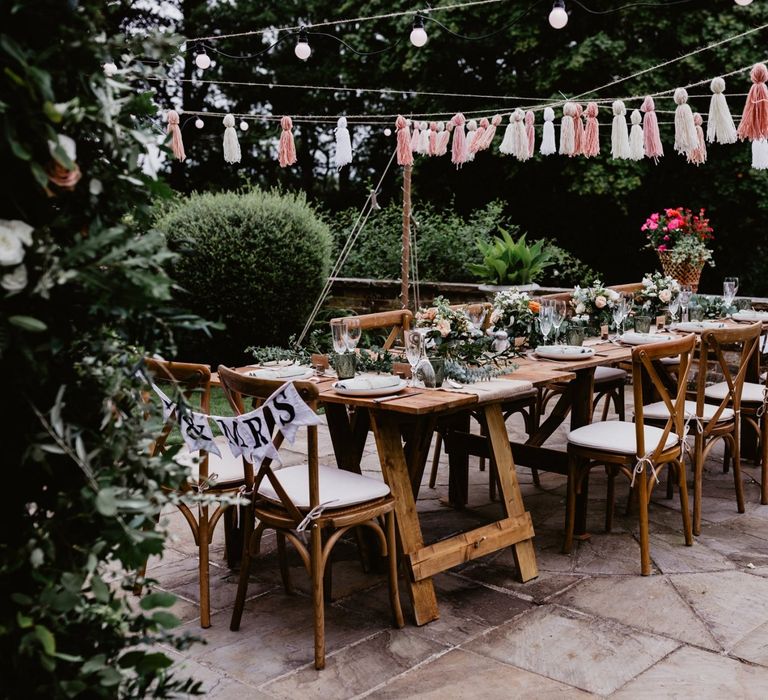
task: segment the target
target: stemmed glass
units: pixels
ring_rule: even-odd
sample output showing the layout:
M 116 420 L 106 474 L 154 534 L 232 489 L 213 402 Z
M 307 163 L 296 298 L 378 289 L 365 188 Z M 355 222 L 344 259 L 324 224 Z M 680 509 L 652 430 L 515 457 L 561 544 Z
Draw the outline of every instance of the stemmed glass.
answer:
M 543 340 L 545 346 L 547 343 L 548 337 L 553 328 L 554 307 L 550 304 L 546 304 L 542 303 L 539 310 L 539 325 Z
M 680 308 L 680 297 L 681 296 L 677 295 L 672 298 L 668 304 L 668 310 L 670 314 L 671 321 L 676 322 L 677 315 Z
M 681 317 L 681 322 L 688 322 L 688 308 L 693 292 L 691 285 L 681 285 L 679 296 L 678 296 L 682 312 Z
M 612 316 L 617 333 L 614 340 L 620 340 L 623 335 L 623 324 L 628 314 L 628 310 L 624 299 L 622 298 L 615 304 L 612 310 Z
M 739 282 L 738 277 L 726 277 L 723 284 L 723 296 L 726 308 L 729 309 L 733 303 L 738 291 Z
M 353 352 L 357 346 L 361 336 L 361 331 L 360 320 L 355 317 L 352 317 L 344 319 L 343 337 L 347 351 Z
M 425 351 L 424 344 L 425 337 L 419 330 L 410 330 L 405 332 L 405 351 L 406 357 L 411 367 L 411 387 L 416 386 L 416 369 L 420 362 Z
M 338 354 L 346 353 L 347 347 L 345 332 L 345 319 L 335 319 L 331 321 L 331 332 L 334 351 Z
M 557 345 L 560 328 L 565 319 L 566 313 L 566 302 L 563 300 L 554 300 L 552 307 L 552 321 L 554 328 L 554 341 Z

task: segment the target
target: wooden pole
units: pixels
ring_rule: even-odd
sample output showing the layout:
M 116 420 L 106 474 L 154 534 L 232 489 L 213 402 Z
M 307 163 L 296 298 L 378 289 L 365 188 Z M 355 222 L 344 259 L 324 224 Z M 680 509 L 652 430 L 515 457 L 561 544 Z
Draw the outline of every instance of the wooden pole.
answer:
M 403 220 L 402 243 L 401 278 L 401 291 L 400 295 L 401 303 L 401 308 L 406 309 L 409 307 L 409 278 L 410 244 L 411 208 L 411 178 L 412 166 L 406 164 L 403 168 Z

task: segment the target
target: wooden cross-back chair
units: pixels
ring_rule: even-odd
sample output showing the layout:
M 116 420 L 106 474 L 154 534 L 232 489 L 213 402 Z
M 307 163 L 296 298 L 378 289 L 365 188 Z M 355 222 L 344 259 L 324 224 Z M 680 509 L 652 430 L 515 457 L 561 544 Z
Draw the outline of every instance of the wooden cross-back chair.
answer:
M 361 331 L 384 330 L 389 329 L 387 337 L 382 346 L 383 349 L 391 349 L 397 343 L 404 344 L 403 332 L 411 327 L 413 323 L 413 313 L 407 309 L 401 309 L 360 315 L 352 317 L 359 320 Z M 339 317 L 331 319 L 332 323 L 349 317 Z
M 244 483 L 241 462 L 232 456 L 225 442 L 218 439 L 217 443 L 222 457 L 200 450 L 197 458 L 184 446 L 180 449 L 175 458 L 178 463 L 190 469 L 187 491 L 199 491 L 207 494 L 218 495 L 237 492 Z M 207 365 L 146 359 L 145 364 L 148 373 L 158 385 L 165 388 L 174 387 L 192 407 L 199 402 L 199 411 L 208 415 L 210 408 L 210 388 L 211 372 Z M 212 513 L 208 504 L 199 505 L 197 517 L 187 504 L 180 501 L 177 505 L 189 525 L 199 552 L 199 587 L 201 627 L 206 628 L 210 626 L 209 550 L 216 526 L 227 508 L 227 504 L 218 504 Z M 165 452 L 167 440 L 178 424 L 178 419 L 174 413 L 169 418 L 151 448 L 152 456 Z M 140 572 L 133 592 L 140 596 L 143 587 L 142 582 L 146 572 L 146 561 Z M 155 395 L 149 392 L 148 399 Z
M 273 470 L 271 459 L 266 458 L 254 473 L 253 465 L 244 459 L 245 494 L 249 500 L 244 523 L 244 540 L 238 589 L 230 626 L 233 631 L 239 630 L 248 584 L 251 558 L 258 555 L 262 534 L 265 529 L 274 529 L 276 533 L 284 586 L 290 593 L 290 584 L 285 556 L 285 540 L 290 541 L 295 547 L 311 579 L 314 614 L 314 659 L 317 670 L 325 667 L 324 607 L 324 575 L 333 547 L 348 530 L 361 526 L 370 528 L 376 535 L 383 555 L 388 558 L 389 592 L 395 626 L 403 627 L 403 619 L 398 595 L 394 500 L 387 485 L 382 481 L 333 467 L 319 466 L 318 455 L 317 425 L 307 426 L 307 463 Z M 218 374 L 228 400 L 238 414 L 246 413 L 246 400 L 262 403 L 284 384 L 279 381 L 263 380 L 245 376 L 219 365 Z M 319 391 L 314 383 L 297 381 L 292 383 L 301 397 L 313 410 L 317 410 Z M 283 441 L 282 432 L 273 435 L 273 444 L 278 450 Z M 309 529 L 309 543 L 305 542 L 299 529 Z M 383 529 L 378 519 L 386 522 Z
M 648 515 L 649 500 L 658 474 L 665 468 L 673 468 L 676 472 L 680 494 L 683 525 L 686 545 L 692 545 L 692 535 L 682 443 L 687 377 L 696 340 L 695 336 L 689 335 L 672 341 L 635 347 L 632 351 L 632 366 L 635 421 L 601 421 L 578 428 L 568 434 L 568 478 L 564 552 L 569 553 L 572 548 L 575 524 L 576 498 L 589 471 L 596 465 L 604 465 L 609 474 L 608 487 L 608 507 L 611 512 L 614 497 L 612 476 L 622 472 L 638 492 L 641 557 L 641 571 L 644 576 L 651 574 Z M 643 400 L 644 386 L 653 387 L 669 412 L 662 428 L 645 424 Z M 665 372 L 661 359 L 675 356 L 679 357 L 679 382 L 674 394 L 669 393 L 668 384 L 660 376 Z M 606 525 L 610 524 L 606 514 Z

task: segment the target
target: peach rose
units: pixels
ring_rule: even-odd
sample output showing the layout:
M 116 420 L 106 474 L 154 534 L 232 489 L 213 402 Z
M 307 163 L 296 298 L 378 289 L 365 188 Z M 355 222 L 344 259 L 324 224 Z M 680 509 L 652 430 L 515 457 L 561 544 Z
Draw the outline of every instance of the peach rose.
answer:
M 436 325 L 437 330 L 439 331 L 442 337 L 446 337 L 450 333 L 451 329 L 451 325 L 449 321 L 445 319 L 439 321 Z
M 535 314 L 539 313 L 540 309 L 540 303 L 535 301 L 529 301 L 528 306 L 529 310 L 533 313 Z
M 602 295 L 598 295 L 595 299 L 595 306 L 600 309 L 605 307 L 607 303 L 607 301 L 606 297 Z

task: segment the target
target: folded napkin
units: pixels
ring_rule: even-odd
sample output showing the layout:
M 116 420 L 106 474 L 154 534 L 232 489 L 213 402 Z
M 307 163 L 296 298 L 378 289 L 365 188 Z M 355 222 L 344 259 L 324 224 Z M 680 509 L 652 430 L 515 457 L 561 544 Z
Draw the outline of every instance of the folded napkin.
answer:
M 477 395 L 480 404 L 503 401 L 503 400 L 516 398 L 531 391 L 533 387 L 532 383 L 526 380 L 504 379 L 495 379 L 487 381 L 481 381 L 476 383 L 464 385 L 459 389 L 453 389 L 446 385 L 443 387 L 448 391 L 454 391 L 462 393 L 473 393 Z
M 339 381 L 335 384 L 337 388 L 352 390 L 371 389 L 378 389 L 398 386 L 401 381 L 400 377 L 393 375 L 363 375 L 351 379 Z
M 283 367 L 277 367 L 273 369 L 261 369 L 249 371 L 247 375 L 255 378 L 272 380 L 283 380 L 288 381 L 296 379 L 302 379 L 310 377 L 314 374 L 312 369 L 305 366 L 297 365 L 291 365 Z
M 748 310 L 740 310 L 735 313 L 731 316 L 735 319 L 748 320 L 768 320 L 768 312 L 764 311 Z
M 673 338 L 668 335 L 649 333 L 640 333 L 628 331 L 621 338 L 622 342 L 635 345 L 646 344 L 669 341 Z

